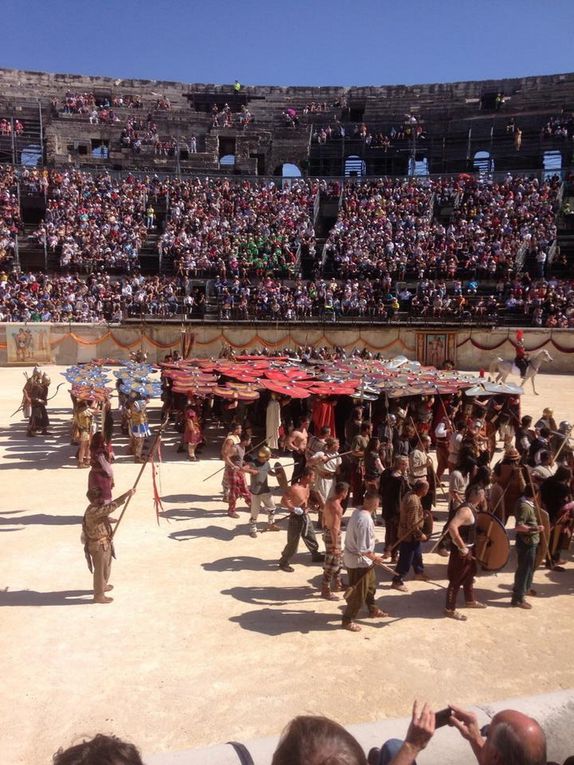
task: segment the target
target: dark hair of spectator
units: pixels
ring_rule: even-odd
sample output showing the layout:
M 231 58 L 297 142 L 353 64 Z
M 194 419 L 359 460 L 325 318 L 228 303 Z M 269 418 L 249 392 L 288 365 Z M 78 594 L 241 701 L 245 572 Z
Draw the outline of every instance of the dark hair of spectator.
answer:
M 53 757 L 53 765 L 144 765 L 137 748 L 133 744 L 123 741 L 117 737 L 98 734 L 93 739 L 70 747 L 64 751 L 60 749 Z
M 363 749 L 352 735 L 337 723 L 324 717 L 306 716 L 300 716 L 293 719 L 284 730 L 279 744 L 273 756 L 272 765 L 366 765 L 367 761 Z

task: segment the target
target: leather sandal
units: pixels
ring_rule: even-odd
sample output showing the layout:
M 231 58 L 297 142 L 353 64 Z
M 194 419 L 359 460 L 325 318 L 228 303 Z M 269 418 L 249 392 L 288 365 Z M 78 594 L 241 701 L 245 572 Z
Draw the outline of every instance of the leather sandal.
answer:
M 356 623 L 351 621 L 352 622 L 343 622 L 342 624 L 342 628 L 349 631 L 353 632 L 357 632 L 361 631 L 361 627 L 357 624 Z
M 390 614 L 375 606 L 376 607 L 373 607 L 369 608 L 369 617 L 374 618 L 383 618 L 388 617 L 391 615 Z
M 449 618 L 460 621 L 467 621 L 467 617 L 463 614 L 456 610 L 450 611 L 452 610 L 445 609 L 444 611 L 444 615 Z

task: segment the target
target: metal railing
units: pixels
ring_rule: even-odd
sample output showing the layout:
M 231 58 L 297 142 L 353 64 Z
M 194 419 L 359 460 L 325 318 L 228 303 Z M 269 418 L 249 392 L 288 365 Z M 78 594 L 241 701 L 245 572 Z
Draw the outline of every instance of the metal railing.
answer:
M 517 273 L 521 273 L 524 267 L 525 260 L 526 254 L 528 247 L 528 240 L 523 240 L 518 249 L 516 253 L 515 260 Z
M 321 192 L 322 191 L 318 190 L 315 197 L 313 204 L 313 227 L 316 228 L 317 220 L 319 215 L 320 207 L 320 200 Z

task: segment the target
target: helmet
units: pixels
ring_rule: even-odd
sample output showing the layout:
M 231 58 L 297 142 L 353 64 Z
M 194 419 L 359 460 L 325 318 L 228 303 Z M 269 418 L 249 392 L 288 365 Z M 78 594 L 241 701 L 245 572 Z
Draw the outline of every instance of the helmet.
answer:
M 543 415 L 549 417 L 553 416 L 553 409 L 548 407 L 543 410 Z
M 390 426 L 392 426 L 396 425 L 396 417 L 394 414 L 391 414 L 387 415 L 387 421 Z
M 407 413 L 404 409 L 400 408 L 398 408 L 396 413 L 399 418 L 401 419 L 405 419 L 407 415 Z
M 271 449 L 266 446 L 262 446 L 258 451 L 258 458 L 262 460 L 267 460 L 271 458 L 272 454 Z
M 559 431 L 562 433 L 569 434 L 572 430 L 572 425 L 567 421 L 561 421 L 559 427 Z

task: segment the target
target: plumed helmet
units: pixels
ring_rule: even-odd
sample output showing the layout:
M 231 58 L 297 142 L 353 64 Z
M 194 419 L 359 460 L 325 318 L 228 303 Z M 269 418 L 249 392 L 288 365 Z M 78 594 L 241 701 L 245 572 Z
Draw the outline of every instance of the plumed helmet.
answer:
M 258 458 L 262 460 L 267 460 L 271 458 L 272 453 L 270 448 L 266 446 L 262 446 L 258 451 Z

